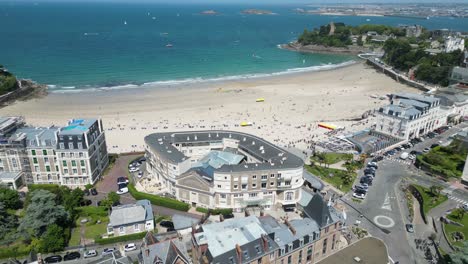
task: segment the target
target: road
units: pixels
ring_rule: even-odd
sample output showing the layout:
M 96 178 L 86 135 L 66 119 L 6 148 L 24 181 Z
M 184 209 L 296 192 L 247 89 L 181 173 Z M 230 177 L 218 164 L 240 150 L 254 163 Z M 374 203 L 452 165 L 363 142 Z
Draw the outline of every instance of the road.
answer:
M 409 213 L 404 195 L 400 188 L 400 184 L 402 180 L 428 187 L 435 185 L 439 185 L 444 188 L 442 192 L 448 195 L 449 198 L 459 203 L 464 203 L 468 201 L 468 192 L 458 185 L 455 185 L 427 175 L 423 172 L 413 166 L 413 162 L 406 160 L 404 161 L 399 159 L 399 152 L 392 157 L 386 158 L 380 162 L 373 184 L 370 188 L 366 198 L 359 203 L 352 199 L 352 193 L 347 194 L 341 198 L 348 206 L 348 215 L 347 224 L 354 224 L 360 220 L 360 226 L 368 230 L 370 234 L 381 239 L 387 244 L 390 256 L 392 260 L 402 263 L 424 263 L 424 256 L 422 251 L 416 249 L 415 239 L 420 238 L 425 240 L 432 230 L 427 225 L 419 223 L 418 219 L 416 216 L 415 233 L 408 233 L 405 228 L 405 224 L 410 223 Z M 449 136 L 468 126 L 468 124 L 462 124 L 446 131 L 446 132 L 431 139 L 429 138 L 411 149 L 403 151 L 409 152 L 413 150 L 421 151 L 435 143 L 447 141 Z M 359 183 L 359 176 L 355 183 Z M 450 202 L 448 206 L 453 206 Z M 363 175 L 361 171 L 359 175 Z
M 405 227 L 409 220 L 405 202 L 403 195 L 399 189 L 399 182 L 408 172 L 400 165 L 402 164 L 386 160 L 379 163 L 379 168 L 376 173 L 374 181 L 368 192 L 367 197 L 360 203 L 353 201 L 351 193 L 345 195 L 342 199 L 352 207 L 349 211 L 347 223 L 356 223 L 356 220 L 361 221 L 360 227 L 367 229 L 370 234 L 381 239 L 388 245 L 389 255 L 394 261 L 400 261 L 400 263 L 418 263 L 417 258 L 418 253 L 415 251 L 414 238 L 406 232 Z

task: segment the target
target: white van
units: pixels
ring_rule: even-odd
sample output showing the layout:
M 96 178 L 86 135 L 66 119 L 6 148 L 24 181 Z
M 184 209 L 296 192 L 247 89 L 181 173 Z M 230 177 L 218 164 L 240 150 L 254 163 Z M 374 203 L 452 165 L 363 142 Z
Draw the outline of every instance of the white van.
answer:
M 404 152 L 400 155 L 400 159 L 405 160 L 408 158 L 409 154 L 410 153 Z

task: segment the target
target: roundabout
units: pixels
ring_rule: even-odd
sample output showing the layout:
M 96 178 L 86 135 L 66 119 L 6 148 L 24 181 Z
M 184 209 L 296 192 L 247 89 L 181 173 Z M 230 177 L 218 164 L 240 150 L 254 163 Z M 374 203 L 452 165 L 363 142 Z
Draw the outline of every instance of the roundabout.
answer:
M 390 228 L 394 226 L 395 224 L 394 220 L 391 218 L 386 216 L 380 215 L 373 217 L 373 219 L 374 223 L 383 228 Z

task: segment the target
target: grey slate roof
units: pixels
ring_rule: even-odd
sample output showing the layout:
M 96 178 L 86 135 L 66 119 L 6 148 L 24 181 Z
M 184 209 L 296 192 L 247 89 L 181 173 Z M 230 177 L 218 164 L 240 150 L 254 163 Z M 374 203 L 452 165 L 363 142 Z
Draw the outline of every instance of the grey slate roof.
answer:
M 130 204 L 112 207 L 112 211 L 110 217 L 109 216 L 110 221 L 109 225 L 114 227 L 136 223 L 144 222 L 147 220 L 151 220 L 153 217 L 152 209 L 150 204 L 148 200 L 143 200 L 149 203 L 143 202 L 143 204 L 138 204 L 139 200 L 136 204 Z
M 181 143 L 201 143 L 219 142 L 226 138 L 235 139 L 239 141 L 239 148 L 253 156 L 262 163 L 248 164 L 243 163 L 239 164 L 226 164 L 215 170 L 220 172 L 241 171 L 249 171 L 275 168 L 279 169 L 290 168 L 298 168 L 303 166 L 303 161 L 298 157 L 286 151 L 267 141 L 256 136 L 240 132 L 230 131 L 219 131 L 213 130 L 211 131 L 173 132 L 151 134 L 145 137 L 145 142 L 149 145 L 152 150 L 157 152 L 167 159 L 175 163 L 179 163 L 189 158 L 176 149 L 172 144 Z
M 308 205 L 304 206 L 303 207 L 304 212 L 307 216 L 316 221 L 317 225 L 321 228 L 332 224 L 342 219 L 342 215 L 335 210 L 332 206 L 328 206 L 326 202 L 323 200 L 322 196 L 317 194 L 313 196 Z
M 432 103 L 439 101 L 439 99 L 435 97 L 418 94 L 408 93 L 396 93 L 392 95 L 394 96 L 392 97 L 412 99 L 423 102 Z
M 143 199 L 145 200 L 137 200 L 135 204 L 138 205 L 139 205 L 144 207 L 146 211 L 146 221 L 152 220 L 153 218 L 153 213 L 152 206 L 149 200 Z
M 133 263 L 131 259 L 130 258 L 126 256 L 121 256 L 123 255 L 119 252 L 121 251 L 116 251 L 112 254 L 104 256 L 97 260 L 91 262 L 88 264 L 131 264 Z
M 56 133 L 59 129 L 55 127 L 45 128 L 28 127 L 24 127 L 16 130 L 12 137 L 13 140 L 19 140 L 23 138 L 26 140 L 26 147 L 30 147 L 34 148 L 39 147 L 55 147 L 57 143 L 56 137 Z
M 143 248 L 142 247 L 142 252 L 143 264 L 152 264 L 156 263 L 171 264 L 178 258 L 186 263 L 190 263 L 190 259 L 187 254 L 187 250 L 185 244 L 181 242 L 177 239 L 171 239 L 149 245 Z
M 281 248 L 307 235 L 313 234 L 314 232 L 318 234 L 320 232 L 320 228 L 316 222 L 310 218 L 296 219 L 289 221 L 290 225 L 294 228 L 295 232 L 294 234 L 286 224 L 280 223 L 275 219 L 269 215 L 266 216 L 262 217 L 261 216 L 260 220 L 265 229 L 269 234 L 273 234 L 275 243 Z
M 187 228 L 191 228 L 193 224 L 198 224 L 200 221 L 200 219 L 194 218 L 189 216 L 178 214 L 174 214 L 172 217 L 172 221 L 174 225 L 174 229 L 177 230 L 185 229 Z

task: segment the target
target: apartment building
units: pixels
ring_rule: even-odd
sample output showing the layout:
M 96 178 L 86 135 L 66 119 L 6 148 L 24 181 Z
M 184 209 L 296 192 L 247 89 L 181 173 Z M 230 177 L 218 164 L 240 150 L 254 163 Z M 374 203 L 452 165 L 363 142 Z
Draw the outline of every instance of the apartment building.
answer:
M 107 149 L 101 120 L 91 119 L 71 119 L 66 127 L 38 127 L 26 126 L 23 118 L 17 117 L 0 118 L 0 173 L 7 172 L 0 179 L 11 183 L 11 177 L 15 177 L 19 180 L 14 187 L 18 187 L 24 183 L 46 184 L 59 184 L 71 187 L 82 187 L 87 184 L 96 182 L 108 164 Z
M 249 206 L 258 206 L 268 210 L 274 206 L 294 206 L 300 198 L 300 188 L 303 184 L 303 161 L 298 157 L 258 137 L 245 133 L 230 131 L 196 131 L 191 132 L 155 133 L 145 137 L 148 175 L 161 183 L 166 190 L 180 200 L 193 205 L 208 208 L 232 208 L 236 211 L 240 211 Z
M 62 184 L 69 186 L 82 186 L 89 183 L 93 184 L 101 177 L 102 173 L 108 164 L 108 156 L 105 136 L 102 124 L 102 120 L 90 119 L 73 119 L 68 122 L 68 125 L 59 129 L 56 134 L 57 139 L 56 154 L 59 160 L 58 165 L 59 172 L 63 175 L 62 180 Z
M 221 222 L 202 225 L 199 229 L 194 231 L 192 235 L 192 254 L 194 263 L 209 264 L 271 263 L 284 264 L 305 264 L 314 263 L 339 250 L 338 243 L 341 233 L 342 217 L 331 207 L 326 205 L 321 198 L 311 199 L 311 208 L 320 209 L 320 218 L 327 219 L 326 224 L 318 222 L 313 218 L 309 217 L 304 218 L 280 221 L 268 215 L 258 217 L 253 216 L 237 219 L 231 219 Z
M 440 99 L 436 97 L 416 94 L 404 93 L 400 93 L 392 95 L 390 104 L 380 108 L 376 111 L 377 121 L 375 125 L 375 131 L 398 138 L 403 140 L 407 140 L 421 136 L 443 125 L 440 121 Z

